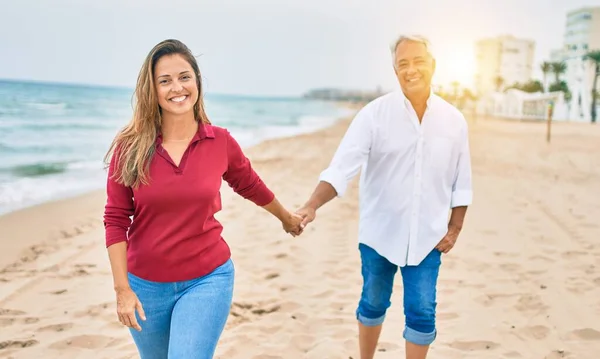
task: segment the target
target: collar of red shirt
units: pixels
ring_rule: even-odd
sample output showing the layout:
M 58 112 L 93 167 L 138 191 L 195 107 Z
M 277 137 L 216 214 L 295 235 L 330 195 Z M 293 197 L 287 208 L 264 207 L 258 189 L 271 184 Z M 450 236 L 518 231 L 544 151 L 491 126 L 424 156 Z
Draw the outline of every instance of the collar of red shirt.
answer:
M 212 125 L 208 124 L 201 123 L 198 125 L 198 129 L 196 133 L 192 139 L 190 143 L 193 143 L 207 138 L 212 139 L 216 138 L 215 137 L 214 132 Z M 162 133 L 159 132 L 156 139 L 156 144 L 159 145 L 162 143 Z

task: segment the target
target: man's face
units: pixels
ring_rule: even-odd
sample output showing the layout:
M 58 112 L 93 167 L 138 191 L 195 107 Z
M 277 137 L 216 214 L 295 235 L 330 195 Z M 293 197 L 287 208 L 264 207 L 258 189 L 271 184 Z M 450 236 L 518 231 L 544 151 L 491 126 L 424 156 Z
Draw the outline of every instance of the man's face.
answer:
M 397 46 L 395 53 L 396 61 L 394 65 L 394 69 L 404 93 L 408 95 L 424 95 L 429 92 L 431 81 L 435 68 L 435 61 L 428 52 L 424 44 L 412 41 L 404 41 Z

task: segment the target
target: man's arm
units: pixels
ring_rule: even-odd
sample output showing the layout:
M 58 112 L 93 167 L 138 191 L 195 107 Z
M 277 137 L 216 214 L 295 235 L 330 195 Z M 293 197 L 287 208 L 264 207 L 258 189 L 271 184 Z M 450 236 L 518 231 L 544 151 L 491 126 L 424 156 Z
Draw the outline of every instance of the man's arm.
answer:
M 304 204 L 305 205 L 296 212 L 297 214 L 302 216 L 303 218 L 301 225 L 303 229 L 308 223 L 313 221 L 316 216 L 316 210 L 336 197 L 337 193 L 334 187 L 329 183 L 324 181 L 320 181 L 308 201 Z
M 316 210 L 336 197 L 341 197 L 345 194 L 348 184 L 359 171 L 366 160 L 371 148 L 373 133 L 370 109 L 367 105 L 356 116 L 350 125 L 333 157 L 329 167 L 320 174 L 319 182 L 309 199 L 296 213 L 304 217 L 302 224 L 304 226 L 313 221 L 316 215 Z
M 465 125 L 461 134 L 461 147 L 457 164 L 457 169 L 455 179 L 453 184 L 451 202 L 452 211 L 449 223 L 449 227 L 460 231 L 462 228 L 467 209 L 467 207 L 471 204 L 473 196 L 472 191 L 472 174 L 470 150 L 468 132 L 468 128 L 465 121 Z
M 467 210 L 472 201 L 472 175 L 470 153 L 468 134 L 468 129 L 465 123 L 461 136 L 461 147 L 457 164 L 457 169 L 452 188 L 451 201 L 451 207 L 452 209 L 446 236 L 439 242 L 436 248 L 444 253 L 448 253 L 453 247 L 462 229 Z
M 449 231 L 456 232 L 454 233 L 459 234 L 462 229 L 463 224 L 466 213 L 469 206 L 464 206 L 460 206 L 452 208 L 450 219 L 448 227 Z

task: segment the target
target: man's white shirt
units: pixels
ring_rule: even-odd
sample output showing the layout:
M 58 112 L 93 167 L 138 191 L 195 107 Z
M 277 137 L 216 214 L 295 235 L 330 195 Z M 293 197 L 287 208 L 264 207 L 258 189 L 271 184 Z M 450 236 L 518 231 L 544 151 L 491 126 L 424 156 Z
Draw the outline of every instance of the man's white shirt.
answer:
M 472 176 L 467 123 L 460 111 L 435 94 L 431 92 L 421 124 L 410 103 L 400 89 L 375 99 L 360 110 L 349 126 L 328 168 L 321 173 L 319 180 L 331 183 L 340 198 L 344 195 L 351 180 L 362 168 L 359 185 L 359 242 L 368 245 L 391 262 L 399 266 L 418 265 L 435 247 L 447 232 L 450 208 L 470 205 L 472 200 Z

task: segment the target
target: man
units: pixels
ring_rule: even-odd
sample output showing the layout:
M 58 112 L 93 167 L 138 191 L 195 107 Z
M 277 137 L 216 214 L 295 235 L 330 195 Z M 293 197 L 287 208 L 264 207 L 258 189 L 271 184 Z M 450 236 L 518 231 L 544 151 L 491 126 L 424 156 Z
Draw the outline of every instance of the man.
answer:
M 362 265 L 363 287 L 356 314 L 358 322 L 361 359 L 373 359 L 386 312 L 390 305 L 394 277 L 399 266 L 403 282 L 404 298 L 406 359 L 424 359 L 437 334 L 435 324 L 437 279 L 442 253 L 448 253 L 454 245 L 461 230 L 467 207 L 472 202 L 471 169 L 467 122 L 458 110 L 432 92 L 431 81 L 435 68 L 435 60 L 430 52 L 429 43 L 421 37 L 403 37 L 398 39 L 392 47 L 393 65 L 401 89 L 375 99 L 358 112 L 343 138 L 328 168 L 321 173 L 318 184 L 310 198 L 297 213 L 305 217 L 303 226 L 315 219 L 317 209 L 334 198 L 343 196 L 350 181 L 361 169 L 360 186 L 359 247 Z

